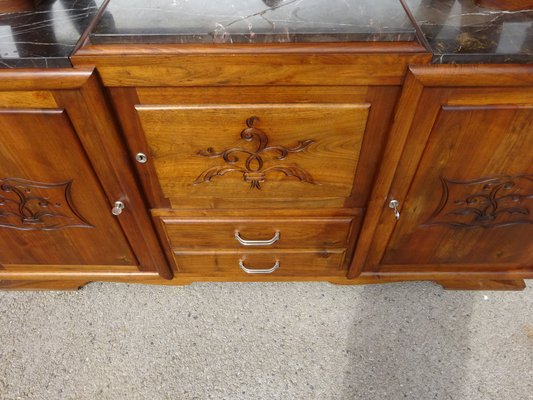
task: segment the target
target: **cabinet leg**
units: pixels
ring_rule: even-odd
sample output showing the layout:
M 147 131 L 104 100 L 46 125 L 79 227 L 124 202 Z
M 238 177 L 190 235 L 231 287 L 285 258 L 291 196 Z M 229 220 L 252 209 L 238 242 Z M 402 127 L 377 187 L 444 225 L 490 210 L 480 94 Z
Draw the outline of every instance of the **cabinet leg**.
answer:
M 445 280 L 435 282 L 447 290 L 477 290 L 500 291 L 520 291 L 525 289 L 526 285 L 524 280 L 517 279 L 513 280 L 463 280 L 451 281 Z
M 52 281 L 54 280 L 47 281 L 11 280 L 0 280 L 0 290 L 7 291 L 20 291 L 27 290 L 42 291 L 46 290 L 55 291 L 76 291 L 90 282 L 84 281 Z

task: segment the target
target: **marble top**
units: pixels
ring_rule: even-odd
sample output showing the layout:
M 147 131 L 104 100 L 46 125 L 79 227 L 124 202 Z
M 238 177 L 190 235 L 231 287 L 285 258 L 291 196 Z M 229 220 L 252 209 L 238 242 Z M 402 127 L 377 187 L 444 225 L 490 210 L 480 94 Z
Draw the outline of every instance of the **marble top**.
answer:
M 415 40 L 416 33 L 399 0 L 111 0 L 104 16 L 90 35 L 91 43 L 268 43 L 291 42 L 336 42 L 359 41 L 410 41 Z
M 72 67 L 69 58 L 81 36 L 97 13 L 104 0 L 43 0 L 34 11 L 6 14 L 0 12 L 0 68 L 55 67 Z
M 91 43 L 252 43 L 307 42 L 392 41 L 416 41 L 415 30 L 398 0 L 111 0 L 90 35 Z M 433 63 L 533 63 L 533 10 L 508 12 L 483 8 L 475 5 L 475 0 L 404 0 L 423 34 L 428 48 L 434 54 Z M 55 67 L 71 67 L 70 57 L 83 33 L 96 16 L 105 0 L 43 0 L 34 11 L 0 15 L 0 68 Z
M 434 56 L 433 63 L 533 63 L 533 10 L 521 11 L 504 11 L 484 8 L 477 6 L 473 0 L 406 0 L 407 5 L 418 25 L 422 31 Z

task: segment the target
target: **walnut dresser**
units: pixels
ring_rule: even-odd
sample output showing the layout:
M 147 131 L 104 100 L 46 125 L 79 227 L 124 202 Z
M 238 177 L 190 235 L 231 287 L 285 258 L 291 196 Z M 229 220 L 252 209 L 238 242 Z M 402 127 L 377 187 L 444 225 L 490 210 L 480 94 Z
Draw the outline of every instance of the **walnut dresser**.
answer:
M 453 0 L 434 5 L 413 1 L 236 0 L 205 2 L 169 1 L 111 0 L 69 10 L 77 35 L 62 22 L 50 27 L 51 45 L 70 33 L 72 41 L 67 52 L 61 45 L 36 57 L 38 48 L 27 49 L 24 26 L 46 11 L 49 19 L 59 18 L 57 0 L 43 1 L 34 13 L 0 15 L 21 31 L 12 41 L 20 47 L 0 75 L 0 289 L 74 289 L 94 280 L 179 285 L 200 281 L 281 281 L 318 280 L 347 285 L 429 279 L 451 289 L 523 289 L 525 279 L 533 278 L 533 63 L 533 10 L 512 15 L 525 29 L 508 31 L 505 11 L 499 21 L 494 11 L 463 3 L 462 20 L 457 22 Z M 484 35 L 470 48 L 475 32 L 484 27 L 491 32 L 501 29 L 499 36 Z M 449 21 L 457 25 L 455 35 L 450 34 Z M 468 14 L 478 16 L 472 29 Z

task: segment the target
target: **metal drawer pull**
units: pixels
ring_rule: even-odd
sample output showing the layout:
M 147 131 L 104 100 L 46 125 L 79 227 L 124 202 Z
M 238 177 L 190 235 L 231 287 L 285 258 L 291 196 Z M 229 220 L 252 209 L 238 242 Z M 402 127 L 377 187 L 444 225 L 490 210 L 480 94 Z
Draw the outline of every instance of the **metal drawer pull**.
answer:
M 276 231 L 274 236 L 271 239 L 267 240 L 246 240 L 241 237 L 239 231 L 235 231 L 235 239 L 241 244 L 245 246 L 269 246 L 277 242 L 280 238 L 280 232 Z
M 240 267 L 245 273 L 250 274 L 270 274 L 274 272 L 280 267 L 280 263 L 278 259 L 272 268 L 268 269 L 252 269 L 248 268 L 244 265 L 243 260 L 239 260 L 239 265 Z

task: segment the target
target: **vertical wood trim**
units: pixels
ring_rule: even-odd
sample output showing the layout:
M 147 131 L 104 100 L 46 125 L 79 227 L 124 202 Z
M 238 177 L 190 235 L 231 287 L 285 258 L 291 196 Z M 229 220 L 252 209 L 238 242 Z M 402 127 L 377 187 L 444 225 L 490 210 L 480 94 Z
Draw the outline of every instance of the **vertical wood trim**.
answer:
M 109 93 L 123 130 L 126 142 L 128 146 L 130 154 L 130 159 L 134 160 L 135 154 L 142 152 L 148 156 L 148 163 L 140 165 L 134 161 L 138 175 L 144 187 L 151 208 L 171 208 L 170 201 L 164 196 L 152 162 L 152 156 L 136 111 L 134 106 L 141 103 L 134 88 L 110 88 Z
M 391 184 L 388 193 L 374 236 L 371 250 L 367 256 L 366 269 L 377 268 L 398 225 L 398 221 L 393 220 L 392 210 L 388 207 L 388 202 L 393 198 L 400 202 L 400 211 L 405 206 L 405 202 L 412 185 L 422 157 L 427 145 L 433 126 L 441 111 L 442 99 L 447 96 L 447 91 L 443 93 L 441 89 L 428 89 L 424 86 L 424 91 L 419 101 L 428 105 L 424 110 L 416 110 L 415 119 L 411 123 L 407 140 L 401 151 L 401 155 Z
M 366 262 L 382 211 L 385 206 L 389 191 L 407 139 L 423 90 L 423 86 L 410 70 L 406 78 L 403 90 L 396 111 L 402 110 L 402 114 L 396 114 L 384 154 L 382 163 L 371 195 L 356 249 L 348 274 L 348 278 L 355 278 L 361 273 Z
M 169 240 L 166 227 L 164 221 L 163 217 L 157 217 L 153 216 L 152 218 L 159 236 L 168 262 L 171 266 L 175 272 L 179 273 L 180 270 Z
M 70 116 L 76 131 L 102 184 L 108 198 L 111 210 L 114 201 L 121 200 L 126 204 L 126 210 L 118 219 L 140 263 L 140 271 L 157 271 L 164 278 L 171 279 L 172 275 L 161 249 L 145 204 L 140 193 L 131 168 L 128 161 L 128 155 L 124 148 L 98 81 L 93 75 L 79 91 L 59 91 L 54 93 L 57 102 L 65 108 Z
M 371 105 L 364 134 L 359 159 L 356 168 L 351 195 L 345 205 L 347 207 L 365 207 L 382 158 L 389 131 L 390 131 L 394 108 L 397 102 L 400 92 L 400 86 L 390 86 L 374 87 L 370 86 L 367 91 L 366 102 Z

